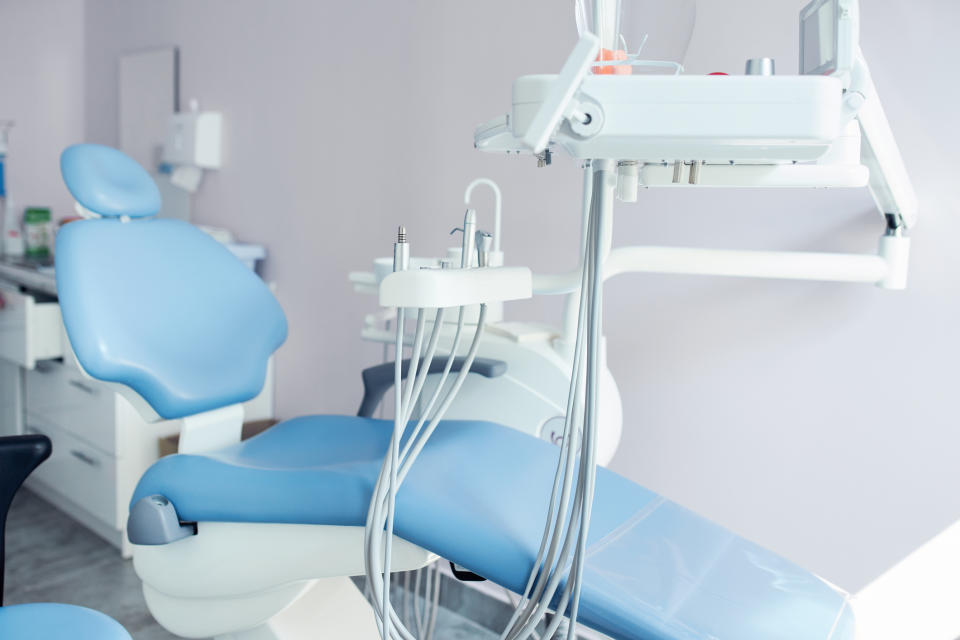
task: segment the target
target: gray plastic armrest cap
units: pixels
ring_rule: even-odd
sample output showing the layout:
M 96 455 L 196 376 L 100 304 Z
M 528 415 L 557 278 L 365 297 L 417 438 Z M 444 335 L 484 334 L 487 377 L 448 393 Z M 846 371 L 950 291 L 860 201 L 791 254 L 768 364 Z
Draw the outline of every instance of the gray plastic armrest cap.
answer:
M 131 507 L 130 515 L 127 528 L 130 542 L 137 545 L 164 545 L 196 534 L 195 524 L 181 524 L 173 504 L 162 495 L 151 495 L 141 499 Z

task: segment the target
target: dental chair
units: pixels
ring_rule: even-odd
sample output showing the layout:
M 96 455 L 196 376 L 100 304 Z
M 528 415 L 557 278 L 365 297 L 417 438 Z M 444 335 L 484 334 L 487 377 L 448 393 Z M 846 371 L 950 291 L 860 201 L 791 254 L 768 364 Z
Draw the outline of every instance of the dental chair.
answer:
M 132 640 L 119 624 L 104 614 L 83 607 L 51 603 L 36 603 L 11 606 L 0 606 L 0 636 L 4 640 Z M 52 448 L 49 438 L 41 435 L 0 437 L 0 605 L 2 601 L 4 581 L 5 535 L 6 518 L 13 499 L 17 491 L 32 471 L 50 456 Z
M 363 527 L 371 494 L 392 431 L 392 422 L 353 416 L 307 416 L 287 420 L 241 443 L 242 403 L 261 391 L 268 357 L 284 342 L 287 326 L 281 308 L 262 281 L 207 235 L 184 222 L 152 218 L 161 206 L 155 184 L 141 167 L 118 151 L 97 145 L 76 145 L 63 152 L 61 167 L 65 183 L 89 219 L 65 225 L 57 237 L 56 270 L 63 321 L 78 362 L 88 376 L 113 384 L 150 418 L 183 419 L 180 453 L 160 460 L 145 473 L 132 497 L 128 531 L 149 610 L 162 625 L 181 637 L 256 640 L 323 638 L 370 640 L 380 637 L 371 609 L 349 577 L 363 574 Z M 853 640 L 855 623 L 845 595 L 816 576 L 610 471 L 599 469 L 579 622 L 619 640 L 688 640 L 696 638 L 739 640 Z M 559 449 L 543 440 L 485 421 L 447 421 L 439 427 L 398 491 L 392 570 L 412 570 L 442 557 L 515 592 L 522 592 L 539 547 Z

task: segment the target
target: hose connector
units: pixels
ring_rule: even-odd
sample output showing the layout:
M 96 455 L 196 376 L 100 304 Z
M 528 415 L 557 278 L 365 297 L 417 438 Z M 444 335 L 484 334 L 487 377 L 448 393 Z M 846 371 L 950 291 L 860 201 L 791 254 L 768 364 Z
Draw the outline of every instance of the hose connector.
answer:
M 478 258 L 478 267 L 484 267 L 489 266 L 491 252 L 493 244 L 493 236 L 488 231 L 477 230 L 475 234 L 475 241 Z
M 397 240 L 394 244 L 394 260 L 393 271 L 404 271 L 408 269 L 409 265 L 409 245 L 407 238 L 406 230 L 404 226 L 398 227 Z

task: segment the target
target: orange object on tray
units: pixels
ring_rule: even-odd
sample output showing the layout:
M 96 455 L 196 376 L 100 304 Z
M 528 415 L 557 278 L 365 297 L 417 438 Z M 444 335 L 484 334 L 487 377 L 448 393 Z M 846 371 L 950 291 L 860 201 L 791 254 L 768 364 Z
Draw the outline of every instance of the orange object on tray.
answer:
M 599 75 L 632 75 L 632 65 L 604 65 L 593 67 L 593 73 Z M 627 52 L 623 50 L 612 50 L 601 47 L 597 60 L 600 61 L 606 61 L 627 60 Z

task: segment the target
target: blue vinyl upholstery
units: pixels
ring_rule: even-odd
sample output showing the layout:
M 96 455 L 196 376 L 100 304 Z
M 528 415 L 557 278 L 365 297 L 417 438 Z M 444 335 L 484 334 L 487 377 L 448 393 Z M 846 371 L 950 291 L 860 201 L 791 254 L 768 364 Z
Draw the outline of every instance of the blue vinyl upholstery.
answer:
M 0 637 L 4 640 L 131 640 L 131 636 L 116 622 L 104 614 L 86 608 L 61 604 L 38 603 L 1 607 L 0 612 Z
M 147 172 L 123 152 L 102 145 L 82 144 L 69 147 L 61 155 L 61 169 L 68 188 L 82 206 L 107 217 L 68 223 L 57 235 L 55 256 L 59 303 L 68 337 L 81 365 L 93 378 L 127 385 L 145 399 L 161 418 L 174 419 L 248 400 L 259 394 L 265 379 L 268 358 L 286 339 L 287 323 L 281 307 L 263 281 L 211 237 L 183 221 L 157 219 L 127 220 L 156 214 L 160 207 L 159 191 Z
M 581 622 L 620 640 L 853 640 L 853 618 L 844 595 L 810 573 L 618 475 L 603 469 L 599 471 L 580 615 Z M 391 422 L 356 417 L 314 416 L 289 420 L 248 441 L 206 455 L 176 455 L 159 460 L 143 477 L 132 500 L 159 493 L 171 499 L 183 521 L 206 521 L 318 524 L 363 526 L 371 491 L 392 430 Z M 559 449 L 546 442 L 492 423 L 447 420 L 433 435 L 398 494 L 396 534 L 514 591 L 522 591 L 538 548 Z
M 268 359 L 287 337 L 287 323 L 281 307 L 262 280 L 207 234 L 182 221 L 157 219 L 125 222 L 114 218 L 72 222 L 63 227 L 56 238 L 56 265 L 58 296 L 64 324 L 72 346 L 82 366 L 93 378 L 127 385 L 143 397 L 162 418 L 177 418 L 248 400 L 261 392 Z
M 79 204 L 88 210 L 106 217 L 121 217 L 137 218 L 156 215 L 161 207 L 161 199 L 159 191 L 149 174 L 129 156 L 113 148 L 95 144 L 78 144 L 67 148 L 61 155 L 61 172 L 68 189 Z

